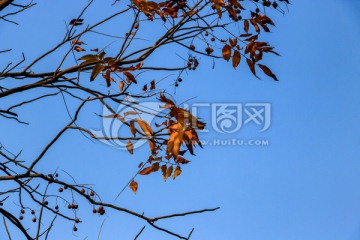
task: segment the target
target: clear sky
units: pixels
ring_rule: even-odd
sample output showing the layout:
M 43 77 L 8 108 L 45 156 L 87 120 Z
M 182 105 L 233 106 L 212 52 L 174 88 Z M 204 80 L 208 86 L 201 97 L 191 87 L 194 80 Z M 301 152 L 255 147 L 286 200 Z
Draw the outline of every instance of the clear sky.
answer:
M 263 139 L 270 143 L 266 146 L 207 146 L 203 149 L 197 149 L 197 155 L 190 164 L 183 168 L 183 175 L 174 181 L 168 180 L 165 184 L 159 174 L 138 179 L 140 187 L 136 196 L 128 189 L 118 199 L 117 204 L 151 215 L 157 215 L 213 207 L 222 207 L 216 212 L 170 220 L 162 224 L 184 235 L 194 227 L 193 240 L 245 239 L 250 240 L 360 240 L 360 115 L 359 107 L 360 103 L 360 2 L 353 0 L 293 1 L 289 14 L 276 16 L 277 26 L 268 38 L 277 48 L 282 58 L 268 57 L 266 62 L 277 74 L 280 81 L 276 82 L 264 77 L 261 81 L 255 79 L 244 66 L 235 71 L 226 62 L 217 62 L 215 70 L 210 70 L 211 64 L 202 64 L 198 70 L 182 82 L 176 96 L 179 102 L 196 97 L 188 103 L 271 103 L 271 127 L 260 134 L 256 125 L 244 125 L 239 132 L 225 135 L 215 132 L 211 125 L 209 109 L 201 109 L 211 132 L 199 135 L 205 139 Z M 146 156 L 140 152 L 132 156 L 126 152 L 98 143 L 91 143 L 75 132 L 64 135 L 39 168 L 49 172 L 58 167 L 76 176 L 77 181 L 83 183 L 96 183 L 96 189 L 107 199 L 111 201 L 134 174 L 140 158 Z M 16 44 L 18 53 L 31 48 L 30 56 L 50 48 L 63 34 L 64 22 L 75 16 L 79 7 L 70 8 L 71 1 L 39 1 L 38 5 L 18 18 L 19 28 L 0 21 L 0 46 L 5 49 Z M 66 116 L 61 97 L 45 102 L 40 102 L 22 110 L 23 118 L 31 122 L 30 128 L 0 119 L 0 139 L 7 147 L 16 151 L 24 149 L 24 158 L 34 156 L 68 119 L 58 119 L 59 115 Z M 132 239 L 144 223 L 132 217 L 108 211 L 101 239 Z M 103 219 L 92 215 L 91 208 L 80 217 L 90 219 L 79 225 L 78 239 L 97 239 L 97 234 Z M 66 222 L 59 222 L 61 229 L 53 232 L 51 240 L 70 239 L 72 225 Z M 148 227 L 142 239 L 174 239 Z M 98 17 L 95 10 L 85 17 L 89 21 Z M 5 239 L 5 233 L 0 231 L 0 239 Z M 40 29 L 44 29 L 41 35 L 35 35 Z M 100 121 L 94 121 L 94 129 Z M 109 4 L 113 1 L 103 1 Z

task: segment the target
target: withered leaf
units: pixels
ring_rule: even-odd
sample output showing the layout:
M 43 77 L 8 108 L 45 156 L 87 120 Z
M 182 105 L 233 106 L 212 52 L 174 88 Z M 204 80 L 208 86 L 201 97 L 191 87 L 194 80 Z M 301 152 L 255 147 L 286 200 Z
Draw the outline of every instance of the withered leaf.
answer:
M 229 60 L 231 56 L 231 48 L 230 46 L 226 44 L 222 49 L 222 54 L 223 58 L 227 61 L 229 61 Z
M 248 20 L 244 20 L 244 30 L 247 34 L 249 30 L 249 21 Z
M 170 177 L 173 171 L 173 166 L 169 166 L 171 167 L 167 168 L 165 175 L 163 176 L 165 181 L 169 178 L 167 177 Z
M 121 81 L 119 84 L 120 93 L 121 92 L 123 92 L 125 82 L 124 84 L 124 81 Z
M 251 60 L 247 58 L 246 60 L 249 67 L 254 76 L 258 78 L 259 80 L 259 78 L 256 74 L 254 62 Z
M 90 81 L 92 81 L 103 71 L 104 67 L 101 63 L 98 63 L 93 67 L 92 72 L 90 77 Z
M 134 125 L 134 120 L 131 120 L 129 126 L 130 124 L 130 128 L 132 135 L 133 133 L 134 138 L 136 135 L 136 129 Z
M 143 131 L 144 131 L 145 135 L 149 136 L 150 138 L 153 134 L 153 133 L 152 129 L 148 123 L 143 120 L 137 118 L 135 119 L 138 124 Z
M 129 83 L 130 82 L 137 84 L 137 82 L 135 78 L 131 73 L 127 72 L 123 72 L 126 77 L 126 79 Z
M 134 154 L 133 153 L 134 148 L 132 142 L 131 143 L 130 139 L 126 145 L 126 147 L 130 154 Z
M 178 165 L 175 169 L 174 174 L 173 172 L 172 178 L 174 179 L 179 176 L 182 172 L 180 165 L 179 167 Z
M 271 77 L 276 81 L 278 81 L 278 80 L 275 74 L 273 74 L 271 70 L 266 66 L 261 64 L 258 64 L 258 65 L 262 70 L 265 74 Z
M 150 90 L 154 90 L 155 88 L 155 80 L 152 80 L 150 84 Z
M 240 62 L 241 58 L 240 52 L 237 50 L 235 50 L 232 60 L 232 64 L 234 68 L 235 69 L 236 69 Z
M 141 175 L 148 175 L 153 172 L 153 166 L 150 166 L 145 168 L 138 173 Z
M 138 187 L 138 183 L 137 182 L 133 180 L 130 184 L 129 186 L 130 188 L 134 193 L 135 194 L 136 194 Z

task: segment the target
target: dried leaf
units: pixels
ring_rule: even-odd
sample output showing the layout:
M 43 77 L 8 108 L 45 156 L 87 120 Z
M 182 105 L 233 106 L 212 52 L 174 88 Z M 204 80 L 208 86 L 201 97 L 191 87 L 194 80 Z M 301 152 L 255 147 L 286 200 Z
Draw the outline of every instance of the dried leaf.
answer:
M 163 176 L 165 181 L 166 181 L 168 177 L 170 177 L 173 171 L 173 166 L 169 166 L 171 167 L 167 168 L 165 175 Z
M 222 49 L 222 54 L 223 58 L 227 61 L 229 61 L 229 60 L 231 56 L 231 48 L 230 46 L 226 44 Z
M 253 61 L 247 58 L 246 60 L 249 67 L 254 76 L 258 78 L 257 74 L 256 76 L 255 66 Z
M 129 83 L 130 82 L 137 84 L 137 82 L 135 78 L 131 73 L 127 72 L 123 72 L 126 77 L 126 79 Z
M 276 81 L 278 81 L 278 80 L 275 74 L 273 74 L 271 70 L 266 66 L 261 64 L 258 64 L 258 65 L 262 70 L 265 74 L 271 77 Z
M 179 167 L 181 166 L 177 166 L 173 174 L 172 178 L 174 179 L 179 176 L 182 172 L 181 168 Z
M 76 46 L 75 45 L 74 50 L 78 52 L 87 51 L 79 46 Z
M 148 123 L 143 120 L 137 118 L 135 119 L 140 127 L 148 137 L 150 137 L 154 134 L 153 133 L 152 129 Z
M 129 154 L 133 154 L 133 152 L 134 148 L 132 142 L 131 143 L 130 139 L 126 145 L 127 150 L 131 153 Z
M 92 81 L 101 73 L 104 68 L 103 64 L 102 66 L 101 63 L 98 63 L 93 67 L 92 72 L 90 77 L 90 81 Z
M 120 93 L 121 92 L 123 92 L 125 82 L 124 84 L 124 81 L 121 81 L 119 84 Z
M 141 175 L 148 175 L 153 172 L 153 166 L 148 166 L 150 167 L 145 168 L 138 173 Z
M 234 40 L 229 39 L 230 45 L 231 47 L 235 47 L 237 44 L 237 38 L 232 39 Z
M 241 58 L 240 52 L 237 50 L 235 50 L 232 60 L 232 64 L 234 68 L 235 69 L 236 69 L 240 62 Z
M 129 186 L 130 188 L 134 193 L 135 194 L 136 194 L 138 187 L 138 183 L 137 182 L 133 180 L 130 184 Z
M 155 80 L 152 80 L 150 84 L 150 90 L 154 90 L 155 88 Z
M 136 129 L 134 125 L 134 120 L 130 121 L 130 128 L 131 132 L 135 138 L 136 134 Z
M 244 30 L 247 34 L 249 30 L 249 21 L 248 20 L 244 20 Z

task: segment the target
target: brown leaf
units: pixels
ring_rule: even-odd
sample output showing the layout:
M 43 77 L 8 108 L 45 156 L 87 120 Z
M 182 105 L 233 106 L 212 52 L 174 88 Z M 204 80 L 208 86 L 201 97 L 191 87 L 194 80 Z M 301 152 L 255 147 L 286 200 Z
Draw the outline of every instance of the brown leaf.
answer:
M 165 181 L 166 181 L 168 177 L 170 177 L 173 171 L 173 166 L 169 166 L 171 167 L 167 168 L 165 175 L 163 176 Z
M 155 88 L 155 80 L 152 80 L 150 84 L 150 90 L 154 90 Z
M 244 20 L 244 30 L 247 34 L 249 30 L 249 21 L 248 20 Z
M 101 73 L 104 68 L 103 64 L 102 66 L 101 63 L 98 63 L 93 67 L 92 72 L 90 77 L 90 81 L 92 81 Z
M 130 121 L 130 128 L 131 132 L 135 138 L 136 134 L 136 129 L 134 125 L 134 120 Z
M 231 47 L 235 47 L 237 44 L 237 38 L 232 39 L 234 40 L 229 39 L 230 45 Z
M 141 175 L 148 175 L 153 172 L 153 166 L 148 166 L 150 167 L 145 168 L 138 173 Z
M 148 123 L 143 120 L 137 118 L 135 119 L 140 127 L 148 137 L 150 137 L 154 134 L 153 133 L 152 129 Z
M 178 165 L 175 169 L 174 174 L 173 172 L 172 178 L 174 179 L 179 176 L 182 172 L 180 165 L 179 167 Z
M 142 89 L 142 91 L 147 91 L 147 84 L 145 84 Z
M 237 50 L 235 50 L 232 60 L 232 64 L 234 68 L 235 69 L 236 69 L 240 62 L 241 58 L 240 52 Z
M 135 78 L 131 73 L 127 72 L 123 72 L 126 77 L 126 79 L 129 83 L 130 82 L 137 84 L 137 82 Z
M 123 92 L 125 82 L 124 84 L 124 81 L 121 81 L 119 84 L 120 93 L 121 92 Z
M 138 183 L 137 182 L 133 180 L 130 184 L 129 186 L 130 188 L 134 193 L 135 194 L 136 194 L 138 187 Z
M 227 61 L 229 61 L 229 60 L 231 56 L 231 48 L 230 46 L 226 44 L 222 49 L 222 54 L 223 58 Z
M 127 150 L 131 153 L 129 154 L 133 154 L 133 152 L 134 148 L 132 142 L 131 143 L 130 139 L 126 145 Z
M 271 77 L 276 81 L 278 81 L 278 80 L 275 74 L 273 74 L 271 70 L 266 66 L 261 64 L 258 64 L 258 65 L 262 70 L 265 74 Z
M 76 46 L 75 45 L 74 50 L 78 52 L 87 51 L 79 46 Z
M 159 162 L 154 162 L 156 163 L 152 164 L 152 168 L 153 172 L 155 172 L 159 170 L 160 169 Z
M 251 60 L 247 58 L 246 59 L 247 63 L 250 69 L 254 76 L 258 78 L 256 74 L 254 62 Z

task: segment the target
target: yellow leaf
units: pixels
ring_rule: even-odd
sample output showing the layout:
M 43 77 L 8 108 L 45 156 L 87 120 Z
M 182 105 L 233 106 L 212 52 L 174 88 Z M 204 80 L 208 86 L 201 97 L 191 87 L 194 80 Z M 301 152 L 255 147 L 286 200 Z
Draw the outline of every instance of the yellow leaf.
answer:
M 173 176 L 173 180 L 174 179 L 179 176 L 182 172 L 181 168 L 179 167 L 181 166 L 177 166 L 174 172 L 172 178 Z
M 130 188 L 134 193 L 135 194 L 136 194 L 138 187 L 138 183 L 137 182 L 133 180 L 130 184 L 129 186 Z

